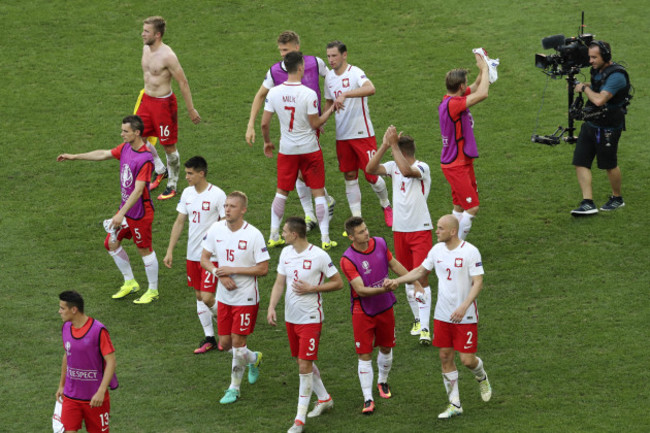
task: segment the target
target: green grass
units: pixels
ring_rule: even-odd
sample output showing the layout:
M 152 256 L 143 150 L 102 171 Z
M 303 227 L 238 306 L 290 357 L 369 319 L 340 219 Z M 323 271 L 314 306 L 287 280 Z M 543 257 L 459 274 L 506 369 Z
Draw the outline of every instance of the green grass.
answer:
M 257 144 L 251 149 L 243 142 L 250 105 L 268 67 L 279 58 L 274 41 L 280 31 L 291 28 L 301 35 L 303 52 L 325 57 L 325 43 L 339 38 L 348 44 L 350 63 L 362 67 L 378 89 L 370 101 L 371 116 L 379 138 L 391 123 L 416 138 L 419 158 L 429 163 L 433 177 L 429 208 L 434 220 L 450 210 L 450 190 L 437 165 L 440 143 L 436 108 L 444 90 L 444 72 L 454 67 L 467 67 L 476 76 L 471 49 L 482 45 L 501 60 L 499 80 L 492 86 L 489 99 L 473 109 L 481 158 L 475 163 L 482 203 L 469 240 L 481 250 L 486 271 L 484 291 L 479 298 L 481 315 L 479 349 L 494 387 L 492 402 L 484 405 L 469 372 L 461 367 L 460 392 L 466 414 L 447 423 L 434 419 L 446 402 L 436 350 L 421 348 L 409 334 L 410 312 L 401 289 L 396 309 L 398 342 L 390 378 L 394 399 L 379 402 L 374 417 L 362 417 L 347 288 L 325 296 L 325 323 L 318 364 L 337 405 L 332 413 L 308 422 L 308 432 L 384 432 L 439 431 L 538 432 L 649 431 L 646 350 L 650 269 L 648 255 L 648 162 L 643 122 L 649 118 L 647 42 L 645 3 L 638 0 L 607 2 L 550 1 L 517 4 L 505 1 L 454 3 L 438 1 L 318 2 L 255 1 L 135 3 L 9 0 L 0 4 L 3 83 L 0 101 L 2 140 L 0 196 L 0 328 L 3 342 L 0 352 L 0 431 L 35 432 L 48 430 L 62 357 L 57 293 L 67 289 L 78 289 L 86 298 L 88 313 L 107 324 L 116 347 L 120 389 L 112 393 L 112 425 L 115 432 L 266 432 L 287 429 L 295 416 L 298 382 L 297 367 L 290 357 L 284 328 L 267 326 L 265 316 L 279 251 L 272 251 L 271 273 L 261 280 L 262 305 L 250 348 L 265 352 L 261 379 L 254 387 L 244 383 L 240 402 L 226 408 L 217 403 L 228 384 L 231 356 L 217 352 L 195 357 L 191 352 L 202 335 L 192 294 L 185 284 L 182 235 L 171 271 L 161 265 L 175 215 L 175 202 L 157 203 L 153 242 L 160 261 L 161 301 L 147 307 L 109 299 L 120 283 L 120 275 L 104 250 L 101 221 L 114 213 L 119 199 L 117 162 L 55 164 L 57 154 L 112 147 L 120 142 L 119 121 L 130 112 L 141 85 L 141 18 L 160 13 L 169 21 L 166 42 L 175 49 L 189 79 L 196 106 L 205 122 L 192 126 L 179 95 L 179 149 L 183 160 L 200 153 L 210 162 L 210 180 L 228 192 L 240 188 L 251 197 L 247 220 L 268 235 L 270 203 L 274 193 L 274 163 L 263 157 L 259 127 Z M 636 91 L 619 151 L 626 207 L 612 214 L 574 220 L 568 213 L 581 199 L 571 160 L 573 145 L 550 147 L 530 143 L 547 78 L 532 66 L 542 37 L 560 33 L 575 36 L 583 8 L 589 31 L 612 43 L 614 59 L 626 61 Z M 348 214 L 342 175 L 338 173 L 334 148 L 334 126 L 331 121 L 323 138 L 329 192 L 339 201 L 331 230 L 336 235 Z M 537 133 L 549 134 L 566 121 L 566 82 L 559 80 L 548 83 Z M 363 210 L 372 233 L 392 239 L 371 189 L 362 180 Z M 594 192 L 597 205 L 605 202 L 609 188 L 604 172 L 595 171 Z M 127 246 L 137 279 L 146 281 L 141 262 L 132 246 Z M 285 214 L 300 214 L 299 203 L 292 194 Z M 331 254 L 337 263 L 345 245 Z

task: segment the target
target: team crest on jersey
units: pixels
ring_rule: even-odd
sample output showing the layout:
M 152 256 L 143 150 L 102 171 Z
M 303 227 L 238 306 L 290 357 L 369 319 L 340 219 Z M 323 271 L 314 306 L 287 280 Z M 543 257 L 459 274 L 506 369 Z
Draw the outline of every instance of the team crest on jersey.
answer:
M 463 259 L 461 258 L 456 258 L 455 261 L 455 267 L 462 267 L 463 265 Z
M 349 87 L 350 83 L 349 85 L 349 78 L 344 78 L 342 81 L 342 87 L 345 88 Z
M 68 340 L 65 344 L 66 355 L 69 356 L 71 355 L 70 350 L 70 346 L 71 346 L 69 341 Z
M 122 168 L 121 177 L 121 183 L 124 188 L 126 188 L 130 187 L 133 183 L 133 175 L 130 168 L 127 164 L 124 164 Z
M 205 211 L 210 211 L 210 207 L 211 203 L 208 201 L 203 201 L 202 204 L 202 210 Z
M 371 271 L 369 262 L 368 262 L 364 260 L 362 263 L 362 266 L 365 272 L 363 273 L 368 274 L 371 272 Z
M 303 269 L 308 270 L 310 270 L 312 265 L 312 261 L 310 260 L 304 260 L 303 263 Z
M 240 240 L 238 244 L 238 248 L 241 250 L 246 250 L 247 248 L 247 241 L 243 240 Z
M 313 105 L 316 109 L 317 106 L 317 102 L 318 101 L 314 100 Z

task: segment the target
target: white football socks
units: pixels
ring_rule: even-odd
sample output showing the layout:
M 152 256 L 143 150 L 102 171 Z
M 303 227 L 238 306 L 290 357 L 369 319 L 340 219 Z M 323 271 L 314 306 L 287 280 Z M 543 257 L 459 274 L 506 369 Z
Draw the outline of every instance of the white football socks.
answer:
M 377 356 L 378 374 L 378 383 L 388 383 L 388 376 L 392 366 L 393 358 L 393 354 L 392 350 L 387 354 L 382 353 L 384 352 L 379 351 Z
M 412 284 L 406 284 L 405 287 L 406 294 L 408 303 L 410 308 L 411 308 L 414 318 L 419 320 L 419 305 L 414 296 L 414 285 Z
M 308 409 L 312 392 L 312 387 L 313 373 L 309 373 L 305 374 L 299 374 L 300 381 L 299 390 L 299 395 L 297 411 L 296 419 L 304 423 L 305 423 L 307 411 Z
M 378 177 L 377 182 L 373 184 L 370 184 L 372 189 L 376 194 L 379 199 L 381 207 L 384 208 L 390 205 L 387 188 L 384 180 L 382 177 Z
M 458 235 L 461 240 L 465 240 L 470 231 L 472 224 L 472 220 L 474 219 L 474 215 L 471 214 L 464 210 L 462 219 L 459 224 L 459 228 Z
M 277 192 L 272 203 L 271 216 L 271 230 L 270 239 L 274 241 L 279 240 L 279 233 L 280 227 L 284 214 L 287 197 Z
M 443 379 L 444 384 L 447 392 L 450 403 L 458 407 L 461 407 L 459 396 L 458 381 L 458 371 L 457 370 L 447 373 L 442 373 Z
M 130 263 L 129 257 L 125 250 L 121 246 L 113 252 L 109 250 L 109 254 L 113 259 L 119 270 L 123 275 L 125 281 L 133 280 L 134 277 Z
M 314 213 L 314 208 L 312 202 L 312 193 L 310 188 L 306 185 L 304 181 L 299 178 L 296 181 L 296 190 L 304 212 L 306 216 L 307 216 L 314 221 L 316 221 L 316 217 Z
M 321 241 L 325 243 L 330 243 L 329 232 L 329 214 L 327 202 L 327 198 L 325 196 L 315 197 L 316 211 L 316 215 L 318 220 L 319 226 L 321 233 Z
M 214 337 L 213 315 L 208 306 L 202 301 L 197 300 L 197 314 L 204 331 L 204 335 L 207 337 L 211 336 Z
M 372 387 L 374 379 L 374 374 L 372 366 L 372 361 L 368 361 L 358 360 L 358 374 L 362 391 L 363 393 L 364 401 L 373 400 L 372 393 Z
M 149 290 L 158 291 L 158 276 L 159 266 L 156 254 L 153 250 L 152 253 L 146 256 L 142 257 L 149 285 Z
M 168 179 L 167 186 L 175 190 L 178 182 L 180 169 L 180 157 L 178 151 L 176 151 L 167 154 L 167 159 Z
M 312 381 L 312 388 L 318 399 L 322 401 L 328 400 L 330 396 L 329 395 L 322 381 L 319 369 L 314 362 L 312 365 L 313 378 Z
M 419 309 L 419 317 L 422 329 L 430 330 L 431 299 L 431 289 L 429 285 L 423 288 L 425 293 L 424 300 L 425 298 L 425 303 L 418 303 Z
M 156 174 L 160 174 L 164 173 L 166 168 L 164 163 L 162 161 L 156 149 L 155 145 L 151 144 L 148 140 L 147 143 L 147 147 L 148 149 L 151 153 L 153 157 L 154 163 L 154 167 Z
M 346 194 L 352 216 L 362 216 L 361 207 L 361 193 L 359 185 L 358 179 L 352 180 L 345 180 Z

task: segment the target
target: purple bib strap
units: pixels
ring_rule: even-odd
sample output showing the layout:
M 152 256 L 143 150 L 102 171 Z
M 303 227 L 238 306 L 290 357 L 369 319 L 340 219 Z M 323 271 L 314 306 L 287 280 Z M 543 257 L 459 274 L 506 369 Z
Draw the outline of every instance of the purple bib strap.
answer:
M 455 122 L 451 117 L 449 111 L 449 104 L 452 98 L 447 96 L 441 103 L 438 108 L 439 112 L 439 121 L 443 144 L 441 152 L 441 164 L 449 164 L 456 160 L 458 153 L 458 144 L 462 139 L 463 143 L 463 153 L 470 158 L 478 158 L 478 152 L 473 130 L 474 120 L 468 108 L 462 112 L 460 118 Z M 460 121 L 460 136 L 456 136 L 458 131 L 456 125 Z
M 314 56 L 304 56 L 305 71 L 301 83 L 317 93 L 319 113 L 321 113 L 321 92 L 319 82 L 320 75 L 319 72 L 318 59 Z M 288 80 L 288 73 L 283 68 L 283 62 L 278 62 L 272 66 L 270 70 L 274 85 L 279 85 Z

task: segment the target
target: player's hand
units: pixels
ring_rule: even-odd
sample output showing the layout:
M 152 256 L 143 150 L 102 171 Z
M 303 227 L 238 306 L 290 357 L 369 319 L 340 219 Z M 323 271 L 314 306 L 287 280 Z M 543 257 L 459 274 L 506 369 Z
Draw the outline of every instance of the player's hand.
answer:
M 384 135 L 382 146 L 384 142 L 388 144 L 386 145 L 392 146 L 397 145 L 399 138 L 399 136 L 395 127 L 396 126 L 390 125 L 387 129 Z
M 383 286 L 386 291 L 394 291 L 398 286 L 398 285 L 395 280 L 387 279 L 385 279 L 383 283 Z
M 71 154 L 62 154 L 57 157 L 57 162 L 61 162 L 67 160 L 72 160 L 73 158 Z
M 100 389 L 95 393 L 90 402 L 90 407 L 101 407 L 104 401 L 105 390 L 103 391 Z
M 193 108 L 190 110 L 188 110 L 188 113 L 192 122 L 195 124 L 199 124 L 201 122 L 201 118 L 197 110 Z
M 169 268 L 172 268 L 172 253 L 167 253 L 164 258 L 163 261 L 164 265 Z
M 267 158 L 273 158 L 274 156 L 273 151 L 275 150 L 275 146 L 270 142 L 266 143 L 265 141 L 264 146 L 264 153 Z
M 219 278 L 219 280 L 224 286 L 227 290 L 231 291 L 237 289 L 237 288 L 236 284 L 232 278 L 228 276 L 224 276 L 224 277 Z
M 276 326 L 276 324 L 277 318 L 275 309 L 269 307 L 267 314 L 267 322 L 272 326 Z
M 62 402 L 63 400 L 63 392 L 64 388 L 60 386 L 57 390 L 56 394 L 55 394 L 57 401 Z
M 488 68 L 488 65 L 485 59 L 480 54 L 476 53 L 473 54 L 475 54 L 476 62 L 477 67 L 482 70 Z
M 255 141 L 255 128 L 248 125 L 245 137 L 246 141 L 251 148 Z
M 215 268 L 214 273 L 214 275 L 218 277 L 219 278 L 223 277 L 227 277 L 233 274 L 233 268 L 231 267 L 225 266 L 223 267 Z
M 292 283 L 292 287 L 295 293 L 299 295 L 302 295 L 314 292 L 316 291 L 314 286 L 302 280 L 299 280 Z
M 467 309 L 468 308 L 461 305 L 454 311 L 450 317 L 451 322 L 454 323 L 460 323 L 464 317 Z
M 111 227 L 117 230 L 118 229 L 119 229 L 122 224 L 124 220 L 124 217 L 119 214 L 119 211 L 111 220 Z
M 344 94 L 340 94 L 336 99 L 333 104 L 333 110 L 336 111 L 340 110 L 343 111 L 344 109 L 344 104 L 346 97 Z

